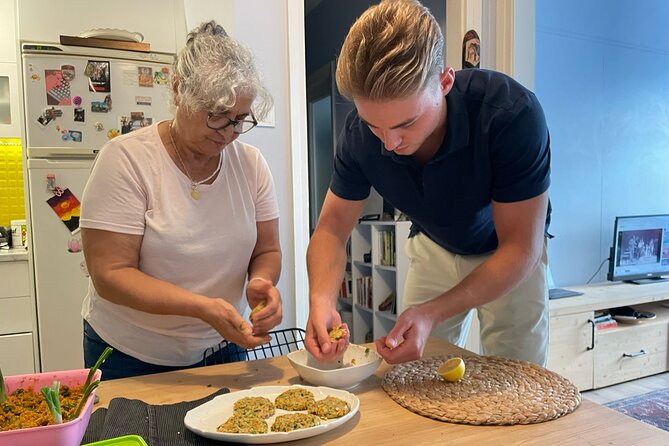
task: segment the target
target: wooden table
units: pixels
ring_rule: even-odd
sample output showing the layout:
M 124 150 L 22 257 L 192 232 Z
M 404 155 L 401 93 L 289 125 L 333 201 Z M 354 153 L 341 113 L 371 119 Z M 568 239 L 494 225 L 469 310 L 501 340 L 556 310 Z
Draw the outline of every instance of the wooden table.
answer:
M 282 444 L 316 445 L 331 444 L 358 446 L 383 444 L 420 446 L 441 444 L 474 446 L 545 445 L 573 446 L 588 445 L 619 445 L 624 446 L 669 444 L 669 433 L 587 400 L 573 413 L 553 421 L 530 425 L 500 426 L 476 426 L 453 424 L 434 420 L 415 414 L 394 402 L 381 387 L 381 379 L 389 367 L 384 361 L 374 375 L 350 391 L 360 398 L 360 411 L 345 424 L 333 430 L 314 437 Z M 281 385 L 304 384 L 284 356 L 268 359 L 236 363 L 102 382 L 97 391 L 101 406 L 106 406 L 112 398 L 120 396 L 141 400 L 153 404 L 161 404 L 192 400 L 204 397 L 224 386 L 234 391 L 262 385 Z M 423 355 L 458 354 L 464 350 L 437 339 L 430 339 Z

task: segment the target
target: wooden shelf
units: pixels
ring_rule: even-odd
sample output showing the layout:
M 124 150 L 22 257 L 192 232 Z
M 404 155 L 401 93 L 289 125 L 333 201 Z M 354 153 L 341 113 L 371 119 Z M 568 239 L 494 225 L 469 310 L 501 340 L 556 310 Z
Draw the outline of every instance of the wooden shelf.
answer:
M 60 35 L 60 44 L 65 45 L 91 47 L 111 49 L 135 51 L 140 52 L 150 52 L 150 43 L 126 41 L 108 39 L 92 38 L 85 38 L 73 36 Z

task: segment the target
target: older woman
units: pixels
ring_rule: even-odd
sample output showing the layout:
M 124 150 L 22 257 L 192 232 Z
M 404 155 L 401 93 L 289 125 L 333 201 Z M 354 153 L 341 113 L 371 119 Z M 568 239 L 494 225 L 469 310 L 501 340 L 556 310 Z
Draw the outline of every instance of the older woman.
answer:
M 83 196 L 81 222 L 85 257 L 91 279 L 83 307 L 85 364 L 90 367 L 107 345 L 116 349 L 102 367 L 104 379 L 140 375 L 221 362 L 240 347 L 251 348 L 269 341 L 268 331 L 280 323 L 282 316 L 281 296 L 275 285 L 280 276 L 281 254 L 278 233 L 278 206 L 270 170 L 258 149 L 237 140 L 238 136 L 252 129 L 271 106 L 271 98 L 261 82 L 250 52 L 228 36 L 215 22 L 206 23 L 191 32 L 173 67 L 172 96 L 175 117 L 110 140 L 97 158 Z M 252 325 L 241 317 L 248 305 L 255 307 L 262 302 L 267 306 L 252 316 Z

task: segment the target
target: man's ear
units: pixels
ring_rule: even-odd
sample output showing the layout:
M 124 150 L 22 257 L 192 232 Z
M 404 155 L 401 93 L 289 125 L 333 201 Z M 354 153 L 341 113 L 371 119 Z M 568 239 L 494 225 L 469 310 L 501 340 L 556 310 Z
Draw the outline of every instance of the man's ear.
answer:
M 454 71 L 452 67 L 446 67 L 442 72 L 439 77 L 441 89 L 444 96 L 448 94 L 452 88 L 454 84 L 454 75 L 455 77 Z

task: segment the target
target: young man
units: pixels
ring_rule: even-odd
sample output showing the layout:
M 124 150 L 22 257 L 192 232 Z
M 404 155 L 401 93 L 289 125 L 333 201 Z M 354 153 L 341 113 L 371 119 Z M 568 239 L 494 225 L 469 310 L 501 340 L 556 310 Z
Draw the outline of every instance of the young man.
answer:
M 387 0 L 368 9 L 351 27 L 338 59 L 336 78 L 339 91 L 357 106 L 348 117 L 338 145 L 331 184 L 307 253 L 310 288 L 310 312 L 307 328 L 306 348 L 318 359 L 331 362 L 346 348 L 348 338 L 333 343 L 328 336 L 328 329 L 342 322 L 336 310 L 336 298 L 344 270 L 346 241 L 363 210 L 371 186 L 412 221 L 412 231 L 405 248 L 410 263 L 404 293 L 404 310 L 387 336 L 376 340 L 376 349 L 389 364 L 418 359 L 431 333 L 463 347 L 474 307 L 478 310 L 483 353 L 546 364 L 548 339 L 548 300 L 544 235 L 547 210 L 550 163 L 549 137 L 543 112 L 534 94 L 503 74 L 474 68 L 457 72 L 443 65 L 443 38 L 439 25 L 426 8 L 414 0 Z

